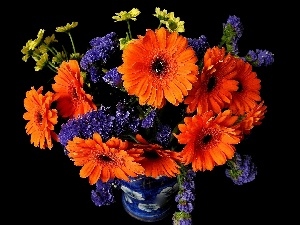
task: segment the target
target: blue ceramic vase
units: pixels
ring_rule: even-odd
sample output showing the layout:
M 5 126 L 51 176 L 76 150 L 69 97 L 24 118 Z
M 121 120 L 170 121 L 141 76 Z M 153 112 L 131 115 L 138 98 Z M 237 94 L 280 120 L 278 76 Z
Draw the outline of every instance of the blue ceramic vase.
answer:
M 176 178 L 160 177 L 156 179 L 142 176 L 143 177 L 133 178 L 128 182 L 124 181 L 121 182 L 122 196 L 122 201 L 124 208 L 128 214 L 137 219 L 146 222 L 153 222 L 161 220 L 167 216 L 174 211 L 176 206 L 175 197 L 178 191 L 178 186 Z

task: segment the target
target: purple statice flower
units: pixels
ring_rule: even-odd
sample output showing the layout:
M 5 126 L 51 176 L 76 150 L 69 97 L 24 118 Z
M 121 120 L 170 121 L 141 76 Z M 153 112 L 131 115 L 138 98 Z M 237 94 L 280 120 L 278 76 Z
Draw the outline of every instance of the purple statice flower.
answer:
M 240 18 L 234 15 L 233 16 L 229 16 L 227 20 L 226 24 L 223 24 L 223 29 L 230 24 L 234 29 L 236 36 L 237 39 L 240 39 L 243 33 L 243 31 L 244 29 L 242 24 Z
M 69 140 L 71 140 L 76 136 L 80 136 L 81 132 L 81 125 L 79 120 L 75 119 L 69 119 L 66 124 L 62 124 L 61 129 L 58 135 L 59 137 L 60 143 L 64 146 L 66 146 Z
M 192 225 L 192 219 L 190 214 L 189 213 L 181 212 L 175 212 L 173 215 L 172 219 L 173 223 L 173 225 Z
M 109 205 L 115 202 L 115 199 L 113 193 L 113 188 L 119 187 L 115 184 L 115 180 L 110 180 L 106 182 L 102 182 L 101 179 L 99 179 L 96 184 L 96 189 L 91 191 L 91 199 L 94 204 L 99 207 L 105 205 Z
M 91 66 L 98 61 L 101 65 L 105 65 L 111 56 L 116 50 L 119 44 L 116 33 L 112 32 L 102 37 L 98 37 L 94 38 L 89 42 L 92 48 L 90 49 L 85 53 L 80 61 L 80 64 L 81 68 L 82 68 L 88 72 L 93 68 L 93 70 L 96 68 Z M 100 78 L 96 76 L 98 74 L 99 77 L 102 73 L 101 72 L 97 73 L 94 70 L 93 73 L 94 76 L 90 78 L 94 83 L 98 82 Z
M 180 200 L 178 203 L 177 208 L 182 212 L 190 213 L 192 212 L 194 208 L 192 203 L 191 202 L 183 201 L 185 200 Z
M 113 87 L 119 87 L 122 83 L 122 76 L 118 71 L 116 67 L 109 70 L 109 71 L 105 73 L 105 74 L 102 78 L 105 82 L 109 84 Z
M 246 155 L 242 156 L 240 154 L 236 153 L 235 157 L 226 164 L 228 164 L 230 168 L 225 170 L 225 172 L 226 176 L 232 180 L 235 184 L 240 185 L 250 182 L 254 180 L 257 174 L 257 169 L 256 165 L 252 162 L 252 159 L 250 155 Z
M 188 43 L 193 49 L 196 53 L 197 58 L 199 59 L 203 58 L 203 56 L 205 52 L 209 46 L 209 44 L 207 40 L 206 36 L 202 35 L 198 38 L 188 38 Z
M 192 219 L 190 218 L 182 218 L 178 220 L 178 223 L 173 223 L 174 225 L 178 225 L 176 224 L 181 225 L 192 225 Z
M 159 124 L 157 130 L 156 135 L 156 139 L 160 145 L 164 146 L 162 147 L 167 147 L 169 145 L 171 136 L 172 135 L 172 131 L 171 127 L 167 125 Z
M 95 83 L 99 82 L 100 78 L 104 75 L 101 74 L 104 74 L 100 71 L 99 70 L 98 68 L 93 65 L 91 65 L 89 69 L 89 75 L 92 82 Z
M 187 169 L 180 174 L 179 177 L 180 182 L 179 183 L 180 185 L 178 193 L 175 197 L 175 201 L 179 204 L 176 205 L 180 212 L 175 212 L 173 216 L 173 223 L 174 225 L 177 220 L 178 224 L 180 224 L 179 221 L 184 221 L 188 222 L 189 220 L 186 221 L 185 219 L 190 219 L 191 217 L 190 213 L 191 214 L 194 208 L 195 192 L 195 188 L 194 179 L 196 175 L 196 173 L 191 169 Z
M 266 50 L 255 49 L 257 51 L 249 50 L 245 57 L 242 57 L 243 60 L 248 62 L 254 66 L 258 67 L 263 66 L 267 66 L 271 65 L 274 61 L 274 54 Z
M 191 202 L 195 200 L 195 196 L 192 190 L 191 189 L 187 189 L 183 192 L 181 192 L 176 195 L 175 200 L 177 202 L 179 202 L 181 200 Z
M 141 127 L 142 126 L 144 128 L 149 128 L 153 127 L 155 119 L 157 115 L 157 114 L 156 110 L 151 110 L 142 121 Z
M 134 108 L 130 107 L 125 103 L 127 102 L 121 102 L 121 101 L 117 104 L 115 118 L 114 133 L 118 136 L 121 134 L 126 132 L 127 131 L 135 133 L 137 132 L 140 126 L 140 122 L 141 123 L 137 113 Z
M 114 129 L 114 123 L 115 117 L 109 114 L 109 108 L 101 106 L 98 110 L 92 111 L 80 116 L 76 118 L 69 119 L 66 123 L 62 124 L 61 129 L 58 135 L 61 143 L 65 147 L 70 139 L 71 141 L 75 136 L 83 138 L 91 138 L 94 133 L 97 132 L 100 134 L 104 141 L 108 140 L 112 136 Z
M 239 51 L 238 52 L 238 47 L 237 43 L 238 41 L 241 37 L 244 29 L 242 24 L 240 18 L 234 15 L 233 16 L 229 16 L 226 23 L 223 23 L 223 31 L 222 42 L 226 44 L 227 51 L 232 53 L 236 55 L 238 55 Z

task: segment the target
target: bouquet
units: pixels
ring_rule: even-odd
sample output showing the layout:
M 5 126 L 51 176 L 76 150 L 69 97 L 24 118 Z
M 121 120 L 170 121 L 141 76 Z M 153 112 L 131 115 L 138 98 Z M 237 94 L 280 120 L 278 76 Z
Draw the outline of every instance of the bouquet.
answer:
M 27 121 L 25 129 L 33 145 L 41 149 L 51 149 L 56 141 L 61 146 L 65 154 L 80 170 L 79 177 L 88 179 L 89 184 L 97 186 L 90 195 L 96 206 L 108 205 L 114 202 L 113 190 L 118 189 L 120 181 L 128 181 L 132 178 L 142 176 L 156 179 L 160 177 L 177 178 L 179 189 L 175 198 L 178 210 L 173 215 L 173 224 L 191 224 L 195 192 L 194 177 L 197 172 L 210 171 L 217 166 L 224 166 L 224 174 L 238 186 L 254 180 L 258 170 L 250 155 L 244 155 L 238 152 L 236 147 L 256 126 L 260 125 L 268 109 L 260 94 L 261 82 L 254 68 L 271 65 L 274 61 L 274 54 L 264 49 L 249 50 L 246 55 L 240 56 L 237 42 L 242 37 L 243 25 L 237 16 L 229 16 L 223 26 L 223 31 L 219 44 L 211 45 L 204 34 L 199 37 L 187 37 L 183 35 L 185 31 L 184 22 L 172 12 L 156 7 L 153 16 L 159 20 L 156 28 L 145 27 L 145 32 L 140 34 L 132 34 L 131 26 L 141 12 L 136 8 L 111 15 L 114 21 L 126 23 L 128 30 L 124 35 L 112 32 L 90 39 L 86 51 L 78 52 L 71 31 L 78 26 L 78 22 L 72 22 L 56 28 L 56 33 L 46 37 L 44 28 L 39 30 L 36 39 L 28 41 L 21 51 L 25 62 L 32 58 L 35 62 L 35 72 L 47 68 L 53 71 L 53 76 L 44 86 L 34 87 L 27 91 L 24 101 L 25 112 L 22 117 Z M 70 51 L 63 45 L 58 45 L 57 35 L 67 35 L 70 40 Z

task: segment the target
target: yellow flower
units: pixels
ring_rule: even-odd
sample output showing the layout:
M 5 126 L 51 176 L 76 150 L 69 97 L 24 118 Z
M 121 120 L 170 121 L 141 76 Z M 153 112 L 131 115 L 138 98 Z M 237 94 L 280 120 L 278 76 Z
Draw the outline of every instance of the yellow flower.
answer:
M 39 45 L 43 37 L 45 31 L 44 29 L 40 29 L 37 36 L 37 39 L 36 39 L 32 41 L 30 39 L 29 44 L 29 50 L 34 50 L 36 47 L 37 46 Z
M 173 12 L 172 12 L 170 13 L 169 14 L 169 18 L 166 24 L 166 28 L 167 27 L 169 31 L 184 32 L 185 30 L 184 25 L 184 21 L 180 21 L 180 17 L 175 17 Z
M 161 23 L 165 23 L 164 24 L 168 21 L 169 17 L 169 13 L 168 15 L 167 10 L 164 9 L 162 12 L 159 7 L 156 7 L 155 10 L 155 14 L 152 14 L 159 19 Z
M 33 53 L 36 49 L 36 48 L 40 43 L 43 37 L 44 33 L 45 30 L 41 29 L 40 29 L 37 36 L 37 39 L 33 40 L 32 39 L 28 40 L 25 46 L 24 45 L 21 51 L 24 55 L 22 58 L 23 61 L 27 62 L 27 60 L 31 57 Z
M 156 7 L 155 10 L 155 14 L 152 15 L 156 17 L 157 17 L 161 23 L 166 24 L 170 17 L 170 13 L 168 13 L 168 11 L 164 9 L 162 12 L 159 7 Z
M 64 26 L 58 27 L 57 26 L 55 31 L 58 32 L 67 33 L 72 29 L 76 27 L 77 27 L 78 23 L 79 22 L 73 22 L 70 24 L 68 23 Z
M 55 39 L 55 35 L 53 33 L 52 35 L 47 37 L 44 39 L 44 43 L 47 45 L 49 45 L 54 42 L 58 42 L 59 41 Z
M 26 62 L 27 62 L 27 61 L 30 57 L 31 56 L 31 52 L 29 48 L 30 44 L 30 42 L 33 40 L 29 40 L 29 42 L 28 40 L 25 46 L 24 45 L 21 51 L 24 55 L 22 58 L 23 61 Z
M 46 45 L 43 44 L 39 46 L 38 49 L 35 50 L 35 52 L 41 55 L 41 54 L 49 52 L 48 51 L 47 45 Z
M 41 55 L 40 59 L 36 61 L 35 71 L 38 71 L 43 69 L 45 65 L 46 67 L 48 60 L 48 55 L 47 53 L 43 53 L 45 54 Z
M 121 21 L 126 21 L 131 19 L 131 20 L 135 21 L 138 20 L 134 17 L 137 17 L 140 13 L 140 11 L 136 8 L 134 8 L 129 11 L 130 12 L 124 11 L 119 12 L 121 13 L 116 13 L 115 12 L 116 16 L 113 16 L 112 19 L 117 20 L 114 22 Z

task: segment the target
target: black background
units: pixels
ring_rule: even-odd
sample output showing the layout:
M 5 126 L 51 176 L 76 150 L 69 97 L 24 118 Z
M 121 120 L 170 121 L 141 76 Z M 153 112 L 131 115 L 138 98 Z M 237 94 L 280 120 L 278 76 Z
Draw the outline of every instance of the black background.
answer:
M 109 206 L 95 207 L 90 198 L 90 191 L 94 188 L 88 184 L 88 180 L 79 177 L 79 167 L 75 167 L 72 163 L 64 154 L 58 143 L 51 151 L 39 149 L 30 144 L 30 138 L 25 132 L 25 122 L 22 117 L 25 110 L 23 104 L 25 93 L 32 86 L 39 87 L 51 71 L 34 72 L 34 61 L 23 62 L 21 50 L 29 39 L 35 39 L 39 29 L 45 29 L 47 34 L 53 34 L 56 27 L 65 25 L 74 21 L 80 22 L 78 26 L 72 33 L 78 51 L 83 52 L 89 47 L 88 42 L 94 37 L 103 36 L 109 32 L 114 31 L 124 36 L 127 29 L 125 22 L 115 22 L 110 18 L 117 12 L 130 10 L 134 7 L 138 8 L 141 12 L 136 22 L 131 22 L 133 34 L 144 34 L 145 28 L 155 28 L 159 21 L 151 15 L 155 13 L 155 7 L 175 12 L 175 16 L 185 21 L 185 36 L 197 38 L 202 34 L 206 36 L 211 46 L 219 44 L 222 33 L 222 23 L 225 23 L 229 15 L 236 15 L 240 18 L 244 27 L 244 33 L 239 42 L 239 48 L 241 55 L 246 54 L 248 50 L 263 49 L 271 51 L 275 56 L 275 63 L 269 67 L 255 68 L 262 83 L 261 95 L 268 107 L 268 111 L 262 125 L 254 128 L 253 133 L 237 147 L 240 152 L 251 154 L 258 167 L 258 175 L 253 182 L 240 186 L 234 185 L 225 175 L 222 167 L 218 167 L 213 170 L 197 174 L 196 182 L 197 190 L 193 220 L 194 224 L 243 224 L 273 221 L 278 217 L 277 210 L 282 207 L 281 197 L 278 193 L 279 186 L 284 180 L 281 175 L 283 159 L 279 159 L 277 149 L 274 145 L 274 139 L 278 145 L 275 134 L 279 123 L 275 117 L 276 113 L 276 105 L 275 96 L 278 92 L 275 88 L 275 80 L 279 77 L 283 67 L 287 66 L 286 58 L 287 52 L 286 40 L 287 34 L 279 35 L 279 29 L 290 19 L 281 17 L 278 10 L 271 10 L 269 6 L 258 4 L 251 2 L 234 4 L 210 2 L 204 4 L 200 2 L 196 4 L 191 1 L 149 1 L 143 0 L 119 1 L 109 0 L 103 5 L 99 3 L 94 5 L 81 3 L 74 10 L 72 5 L 58 5 L 37 10 L 33 10 L 21 20 L 18 21 L 18 29 L 16 29 L 14 49 L 15 54 L 14 69 L 18 75 L 16 79 L 12 76 L 15 87 L 16 99 L 15 138 L 12 143 L 16 146 L 12 160 L 8 169 L 14 168 L 17 172 L 9 171 L 13 188 L 9 198 L 9 208 L 14 212 L 22 213 L 22 221 L 35 223 L 48 221 L 61 222 L 94 222 L 98 224 L 146 224 L 130 217 L 122 207 L 119 194 L 116 195 L 116 203 Z M 173 224 L 170 217 L 152 224 Z

